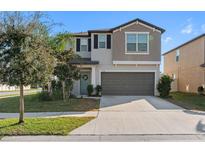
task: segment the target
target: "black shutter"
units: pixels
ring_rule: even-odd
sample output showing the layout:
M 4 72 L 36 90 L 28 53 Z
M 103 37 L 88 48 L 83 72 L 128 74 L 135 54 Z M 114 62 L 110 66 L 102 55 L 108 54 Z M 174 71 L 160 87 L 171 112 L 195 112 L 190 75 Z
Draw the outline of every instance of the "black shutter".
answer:
M 96 33 L 94 36 L 94 49 L 98 49 L 98 35 Z
M 107 35 L 107 49 L 111 49 L 111 35 Z
M 76 40 L 76 51 L 79 52 L 80 52 L 80 39 L 78 37 Z
M 91 38 L 89 38 L 88 41 L 88 50 L 90 53 L 91 49 Z

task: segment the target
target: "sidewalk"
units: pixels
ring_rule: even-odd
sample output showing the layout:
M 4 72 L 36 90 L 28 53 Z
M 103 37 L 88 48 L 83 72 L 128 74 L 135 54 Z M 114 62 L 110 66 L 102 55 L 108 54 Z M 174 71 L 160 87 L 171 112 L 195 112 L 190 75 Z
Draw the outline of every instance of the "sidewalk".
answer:
M 147 141 L 145 142 L 162 141 L 187 141 L 193 141 L 197 142 L 196 141 L 204 142 L 205 140 L 205 136 L 203 135 L 153 135 L 138 135 L 134 134 L 130 135 L 122 135 L 118 134 L 120 135 L 79 135 L 59 136 L 7 136 L 3 137 L 1 141 L 0 142 L 5 142 L 9 141 L 14 142 L 29 142 L 27 141 L 34 142 L 40 142 L 38 141 L 45 142 L 109 142 L 142 142 Z
M 90 111 L 86 112 L 37 112 L 29 113 L 25 113 L 25 117 L 44 117 L 48 118 L 48 117 L 52 118 L 59 117 L 73 117 L 71 116 L 80 117 L 88 117 L 92 116 L 96 117 L 98 113 L 98 111 Z M 0 119 L 13 118 L 18 118 L 19 114 L 20 113 L 0 113 Z

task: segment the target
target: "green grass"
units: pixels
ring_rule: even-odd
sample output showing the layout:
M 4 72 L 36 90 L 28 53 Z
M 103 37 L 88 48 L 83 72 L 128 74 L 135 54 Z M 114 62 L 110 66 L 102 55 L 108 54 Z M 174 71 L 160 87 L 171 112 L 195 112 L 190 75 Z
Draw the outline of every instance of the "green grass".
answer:
M 38 96 L 38 94 L 34 93 L 36 94 L 30 94 L 25 96 L 25 112 L 57 112 L 76 111 L 89 111 L 98 110 L 99 108 L 99 100 L 91 99 L 87 99 L 83 98 L 83 99 L 72 98 L 65 102 L 61 100 L 55 101 L 39 101 Z M 10 97 L 0 98 L 0 112 L 9 113 L 15 113 L 19 112 L 19 96 L 12 96 L 14 97 Z
M 198 95 L 193 93 L 186 93 L 178 92 L 175 92 L 171 93 L 171 98 L 168 98 L 169 101 L 186 109 L 193 110 L 198 110 L 205 111 L 205 96 Z
M 15 93 L 13 94 L 6 94 L 0 95 L 0 99 L 3 98 L 11 97 L 18 96 L 20 95 Z M 31 91 L 33 92 L 25 93 L 24 94 L 24 95 L 28 95 L 40 93 L 36 91 Z
M 66 117 L 62 118 L 27 118 L 25 119 L 25 123 L 20 125 L 18 123 L 17 125 L 18 119 L 10 119 L 0 120 L 0 136 L 6 136 L 25 135 L 66 135 L 71 131 L 79 127 L 93 119 L 93 117 Z

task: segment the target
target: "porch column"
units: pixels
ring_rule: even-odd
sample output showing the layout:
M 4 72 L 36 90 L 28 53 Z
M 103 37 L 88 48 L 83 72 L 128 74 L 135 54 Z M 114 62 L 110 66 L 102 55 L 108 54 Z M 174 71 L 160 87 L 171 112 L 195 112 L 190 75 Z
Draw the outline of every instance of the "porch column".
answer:
M 96 75 L 95 70 L 95 66 L 92 66 L 91 69 L 91 83 L 95 88 L 96 86 L 96 78 L 95 73 Z

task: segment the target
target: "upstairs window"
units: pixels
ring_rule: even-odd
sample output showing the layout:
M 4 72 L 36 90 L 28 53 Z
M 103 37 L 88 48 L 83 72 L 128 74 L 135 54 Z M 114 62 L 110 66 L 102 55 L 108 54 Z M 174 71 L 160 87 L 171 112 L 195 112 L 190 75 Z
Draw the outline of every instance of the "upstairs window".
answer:
M 180 61 L 179 60 L 180 53 L 179 48 L 176 52 L 176 62 Z
M 149 38 L 149 34 L 147 33 L 126 33 L 126 53 L 148 53 L 149 41 L 148 36 Z
M 106 46 L 106 35 L 104 34 L 99 34 L 99 48 L 105 48 Z
M 81 38 L 80 45 L 80 51 L 88 51 L 88 40 L 85 38 Z

